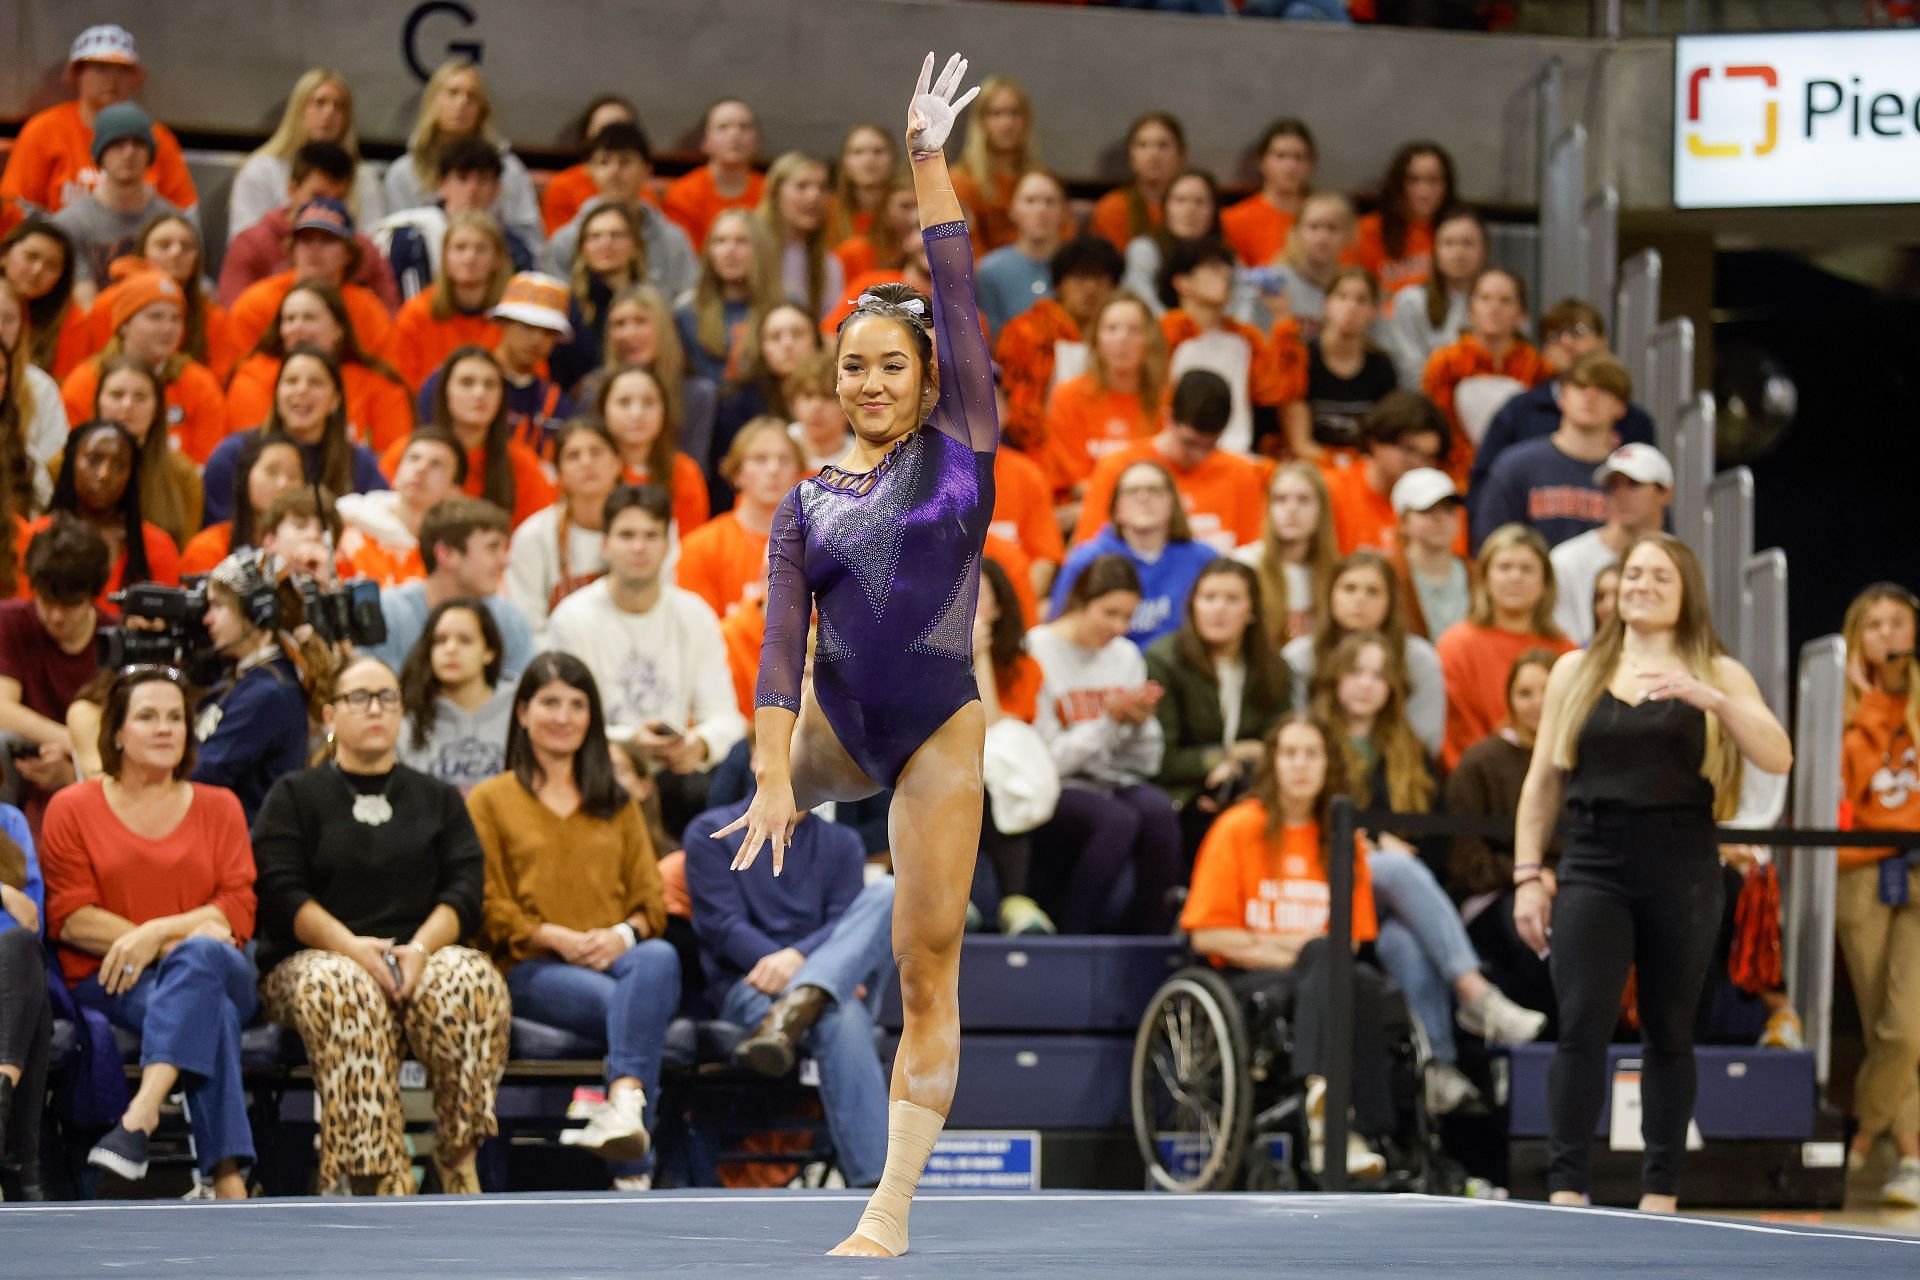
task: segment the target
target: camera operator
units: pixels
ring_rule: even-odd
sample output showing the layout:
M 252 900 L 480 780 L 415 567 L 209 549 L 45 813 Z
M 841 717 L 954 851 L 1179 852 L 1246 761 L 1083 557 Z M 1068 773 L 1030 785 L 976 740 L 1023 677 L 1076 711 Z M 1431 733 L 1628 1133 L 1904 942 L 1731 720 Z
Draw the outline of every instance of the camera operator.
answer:
M 209 573 L 204 624 L 212 646 L 231 670 L 202 704 L 194 727 L 199 746 L 191 781 L 228 787 L 238 797 L 250 823 L 275 780 L 306 765 L 310 718 L 315 721 L 330 692 L 336 659 L 318 634 L 295 640 L 306 619 L 300 590 L 277 555 L 246 549 L 229 556 Z
M 70 736 L 64 722 L 68 705 L 98 669 L 95 640 L 98 619 L 94 601 L 106 585 L 111 567 L 107 544 L 99 532 L 82 518 L 61 514 L 31 539 L 24 562 L 32 598 L 0 602 L 0 730 L 20 783 L 20 803 L 36 836 L 50 793 L 74 780 Z

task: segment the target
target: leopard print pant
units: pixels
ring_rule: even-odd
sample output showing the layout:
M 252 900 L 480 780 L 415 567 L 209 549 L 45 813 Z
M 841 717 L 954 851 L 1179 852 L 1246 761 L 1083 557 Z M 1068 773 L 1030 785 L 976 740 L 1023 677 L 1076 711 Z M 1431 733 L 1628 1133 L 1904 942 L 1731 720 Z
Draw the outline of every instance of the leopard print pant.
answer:
M 295 1029 L 303 1039 L 314 1072 L 320 1121 L 320 1187 L 334 1187 L 344 1175 L 376 1178 L 378 1195 L 410 1195 L 414 1189 L 398 1084 L 403 1045 L 423 1064 L 432 1093 L 441 1150 L 464 1151 L 499 1131 L 493 1103 L 508 1057 L 511 1010 L 507 984 L 489 959 L 472 949 L 448 945 L 430 956 L 415 993 L 403 1007 L 392 1004 L 367 972 L 346 955 L 306 949 L 275 966 L 261 982 L 263 1011 L 270 1020 Z

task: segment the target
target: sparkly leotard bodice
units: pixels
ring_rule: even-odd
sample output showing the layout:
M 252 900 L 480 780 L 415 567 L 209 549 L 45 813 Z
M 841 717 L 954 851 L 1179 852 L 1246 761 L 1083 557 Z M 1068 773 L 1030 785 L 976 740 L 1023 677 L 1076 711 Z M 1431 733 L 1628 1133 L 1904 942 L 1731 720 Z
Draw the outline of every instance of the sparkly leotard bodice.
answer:
M 971 638 L 982 550 L 993 507 L 993 461 L 999 433 L 990 362 L 975 300 L 971 245 L 963 221 L 924 230 L 933 282 L 934 321 L 941 389 L 937 404 L 926 423 L 895 442 L 871 473 L 846 473 L 830 466 L 789 492 L 774 517 L 769 544 L 766 630 L 755 704 L 799 711 L 808 623 L 816 605 L 819 616 L 813 675 L 816 699 L 843 746 L 875 781 L 890 787 L 917 747 L 978 692 L 971 664 Z

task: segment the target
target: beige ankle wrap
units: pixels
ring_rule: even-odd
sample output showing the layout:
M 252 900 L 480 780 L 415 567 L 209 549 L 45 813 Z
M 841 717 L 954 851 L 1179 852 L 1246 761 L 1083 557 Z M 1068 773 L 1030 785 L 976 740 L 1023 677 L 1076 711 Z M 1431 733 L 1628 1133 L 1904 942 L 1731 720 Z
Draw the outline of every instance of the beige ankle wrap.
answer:
M 908 1213 L 919 1180 L 946 1120 L 939 1113 L 902 1099 L 893 1103 L 889 1109 L 888 1146 L 883 1175 L 856 1227 L 856 1232 L 898 1256 L 908 1251 Z

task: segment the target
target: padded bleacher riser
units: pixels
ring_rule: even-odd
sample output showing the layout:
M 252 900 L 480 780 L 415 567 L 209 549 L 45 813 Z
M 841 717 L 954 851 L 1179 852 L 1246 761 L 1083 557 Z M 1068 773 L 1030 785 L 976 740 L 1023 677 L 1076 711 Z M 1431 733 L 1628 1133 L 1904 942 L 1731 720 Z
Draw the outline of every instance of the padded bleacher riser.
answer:
M 1092 1129 L 1125 1127 L 1131 1124 L 1129 1088 L 1133 1035 L 1016 1035 L 964 1034 L 961 1041 L 958 1083 L 948 1126 L 957 1129 Z M 889 1035 L 883 1048 L 883 1062 L 890 1071 L 898 1039 Z
M 1695 1118 L 1706 1141 L 1776 1139 L 1800 1142 L 1815 1135 L 1818 1089 L 1812 1052 L 1730 1046 L 1699 1046 L 1695 1049 L 1698 1084 Z M 1511 1079 L 1509 1134 L 1517 1138 L 1547 1134 L 1547 1078 L 1554 1051 L 1552 1044 L 1533 1044 L 1510 1049 Z M 1638 1062 L 1642 1052 L 1637 1045 L 1612 1045 L 1609 1050 L 1609 1079 L 1625 1063 Z M 1610 1130 L 1611 1092 L 1595 1133 L 1604 1137 Z
M 1054 937 L 1014 938 L 973 934 L 962 949 L 960 971 L 960 1010 L 963 1031 L 1123 1032 L 1131 1038 L 1156 989 L 1184 962 L 1184 947 L 1171 939 L 1146 937 Z M 898 983 L 889 983 L 880 1010 L 879 1023 L 892 1030 L 902 1026 Z

